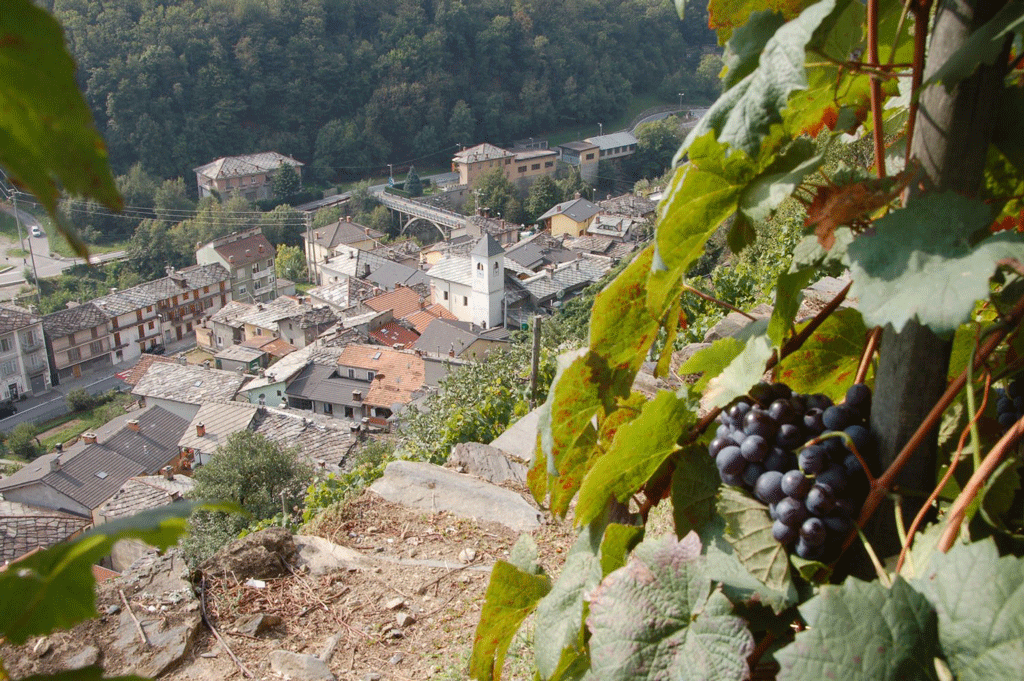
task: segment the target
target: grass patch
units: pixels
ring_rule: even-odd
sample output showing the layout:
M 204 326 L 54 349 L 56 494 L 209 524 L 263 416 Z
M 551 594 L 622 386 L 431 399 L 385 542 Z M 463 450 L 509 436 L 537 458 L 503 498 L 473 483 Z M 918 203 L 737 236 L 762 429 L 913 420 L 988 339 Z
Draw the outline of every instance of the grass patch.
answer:
M 112 401 L 82 412 L 68 414 L 46 422 L 39 426 L 40 432 L 50 433 L 44 438 L 39 438 L 45 451 L 51 451 L 58 442 L 64 443 L 77 437 L 84 432 L 95 429 L 120 415 L 126 413 L 126 408 L 133 400 L 129 393 L 116 393 Z
M 298 294 L 305 294 L 316 285 L 305 282 L 294 282 L 297 295 Z
M 29 252 L 23 249 L 16 247 L 12 247 L 6 251 L 6 255 L 10 257 L 20 258 L 24 258 L 28 256 Z

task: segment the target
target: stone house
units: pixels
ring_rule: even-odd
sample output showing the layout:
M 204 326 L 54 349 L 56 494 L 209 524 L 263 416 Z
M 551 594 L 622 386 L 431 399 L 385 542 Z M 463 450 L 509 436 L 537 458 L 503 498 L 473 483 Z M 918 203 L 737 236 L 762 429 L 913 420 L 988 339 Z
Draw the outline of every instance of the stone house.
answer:
M 263 152 L 239 156 L 223 157 L 195 169 L 199 197 L 202 198 L 216 194 L 226 199 L 231 196 L 238 195 L 250 201 L 272 198 L 272 180 L 277 171 L 285 164 L 293 166 L 301 181 L 303 164 L 295 159 L 276 152 Z

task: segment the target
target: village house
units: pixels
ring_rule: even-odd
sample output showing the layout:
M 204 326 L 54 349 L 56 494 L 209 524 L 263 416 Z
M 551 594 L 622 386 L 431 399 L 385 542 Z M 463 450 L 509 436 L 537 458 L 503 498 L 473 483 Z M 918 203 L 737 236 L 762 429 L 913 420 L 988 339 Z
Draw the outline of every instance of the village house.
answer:
M 217 311 L 229 301 L 228 271 L 218 264 L 192 266 L 178 270 L 167 268 L 168 276 L 116 292 L 90 301 L 109 318 L 114 364 L 137 359 L 147 349 L 181 340 L 190 335 L 204 317 Z
M 560 159 L 566 164 L 579 170 L 581 179 L 590 184 L 594 185 L 597 177 L 600 158 L 600 147 L 590 141 L 574 141 L 560 145 L 557 149 Z
M 314 344 L 290 353 L 265 369 L 257 372 L 257 377 L 246 383 L 239 392 L 238 399 L 246 399 L 249 403 L 260 406 L 281 407 L 288 403 L 284 392 L 294 379 L 312 362 L 335 365 L 342 352 L 342 348 Z
M 342 282 L 350 277 L 368 282 L 385 291 L 394 290 L 397 285 L 411 286 L 420 283 L 428 283 L 427 275 L 419 269 L 393 261 L 375 252 L 371 252 L 340 246 L 336 255 L 323 263 L 316 264 L 318 283 L 325 286 Z
M 40 394 L 50 389 L 51 383 L 50 369 L 45 346 L 43 325 L 40 317 L 18 307 L 4 304 L 0 306 L 0 398 L 12 401 L 30 393 L 34 395 Z
M 625 131 L 586 138 L 584 141 L 599 147 L 599 160 L 610 160 L 631 155 L 637 151 L 637 139 L 631 132 Z
M 50 365 L 52 383 L 56 385 L 65 380 L 81 377 L 85 373 L 113 365 L 111 341 L 110 320 L 94 303 L 88 302 L 44 316 L 42 320 L 48 358 Z
M 442 305 L 459 320 L 472 322 L 486 328 L 504 325 L 504 252 L 501 246 L 488 234 L 478 240 L 468 256 L 450 255 L 445 257 L 428 271 L 432 295 L 432 302 Z
M 48 547 L 59 542 L 74 538 L 91 526 L 91 521 L 81 516 L 54 510 L 38 508 L 15 502 L 0 500 L 0 568 L 34 550 Z
M 227 372 L 195 365 L 175 363 L 152 364 L 132 390 L 132 395 L 149 405 L 158 406 L 189 421 L 204 403 L 214 401 L 231 401 L 247 378 L 237 371 Z
M 196 251 L 197 264 L 218 264 L 225 268 L 230 274 L 231 299 L 243 302 L 269 302 L 277 297 L 275 274 L 275 250 L 259 228 L 252 228 L 225 236 L 198 247 Z
M 583 235 L 601 209 L 587 199 L 579 197 L 578 192 L 576 198 L 557 204 L 541 215 L 538 219 L 538 224 L 549 231 L 552 237 L 567 235 L 577 237 Z
M 264 152 L 239 156 L 223 157 L 195 169 L 199 199 L 215 195 L 225 199 L 236 194 L 250 201 L 264 200 L 273 197 L 272 180 L 279 169 L 286 164 L 292 166 L 301 180 L 303 164 L 295 159 L 276 152 Z
M 336 254 L 338 247 L 343 246 L 353 249 L 368 251 L 377 246 L 384 234 L 352 221 L 352 216 L 346 216 L 328 225 L 308 230 L 305 243 L 307 260 L 313 264 L 324 262 Z
M 412 347 L 416 350 L 436 356 L 445 356 L 467 360 L 482 361 L 492 349 L 508 346 L 509 332 L 503 327 L 484 328 L 469 322 L 446 319 L 434 319 Z
M 541 175 L 554 176 L 557 170 L 557 152 L 549 149 L 527 149 L 515 152 L 506 150 L 491 144 L 483 143 L 456 153 L 452 160 L 452 172 L 459 172 L 459 183 L 471 187 L 484 175 L 499 168 L 508 179 L 521 185 L 529 184 Z

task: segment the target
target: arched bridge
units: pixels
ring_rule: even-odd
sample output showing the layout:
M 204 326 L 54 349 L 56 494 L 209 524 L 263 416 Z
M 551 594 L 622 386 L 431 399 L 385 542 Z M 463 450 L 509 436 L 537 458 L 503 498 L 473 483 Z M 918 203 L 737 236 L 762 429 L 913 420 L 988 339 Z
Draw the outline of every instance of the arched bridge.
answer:
M 465 227 L 467 223 L 467 217 L 457 213 L 425 204 L 392 194 L 384 190 L 375 195 L 382 205 L 400 214 L 403 221 L 403 233 L 415 220 L 423 220 L 428 222 L 438 229 L 444 239 L 449 239 L 452 230 Z

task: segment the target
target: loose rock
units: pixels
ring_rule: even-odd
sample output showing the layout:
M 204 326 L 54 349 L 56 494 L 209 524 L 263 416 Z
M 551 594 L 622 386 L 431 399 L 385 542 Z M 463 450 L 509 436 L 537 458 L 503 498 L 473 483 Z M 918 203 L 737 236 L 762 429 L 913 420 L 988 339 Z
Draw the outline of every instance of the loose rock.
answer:
M 270 628 L 281 624 L 282 618 L 277 615 L 258 613 L 241 617 L 235 624 L 234 629 L 239 633 L 251 636 L 255 636 L 264 631 Z
M 400 598 L 395 598 L 390 600 L 385 604 L 385 608 L 389 610 L 396 610 L 401 608 L 405 605 L 405 601 Z
M 326 664 L 316 656 L 291 652 L 284 650 L 277 650 L 270 653 L 270 660 L 271 668 L 274 672 L 286 677 L 295 681 L 336 681 L 335 677 Z
M 219 551 L 200 565 L 200 570 L 210 576 L 230 576 L 241 581 L 251 578 L 260 579 L 283 576 L 289 574 L 288 565 L 294 562 L 297 554 L 297 549 L 290 532 L 283 528 L 275 527 L 261 530 L 233 542 Z
M 396 617 L 396 621 L 399 626 L 404 628 L 409 626 L 415 622 L 415 618 L 412 614 L 408 613 L 399 613 Z

